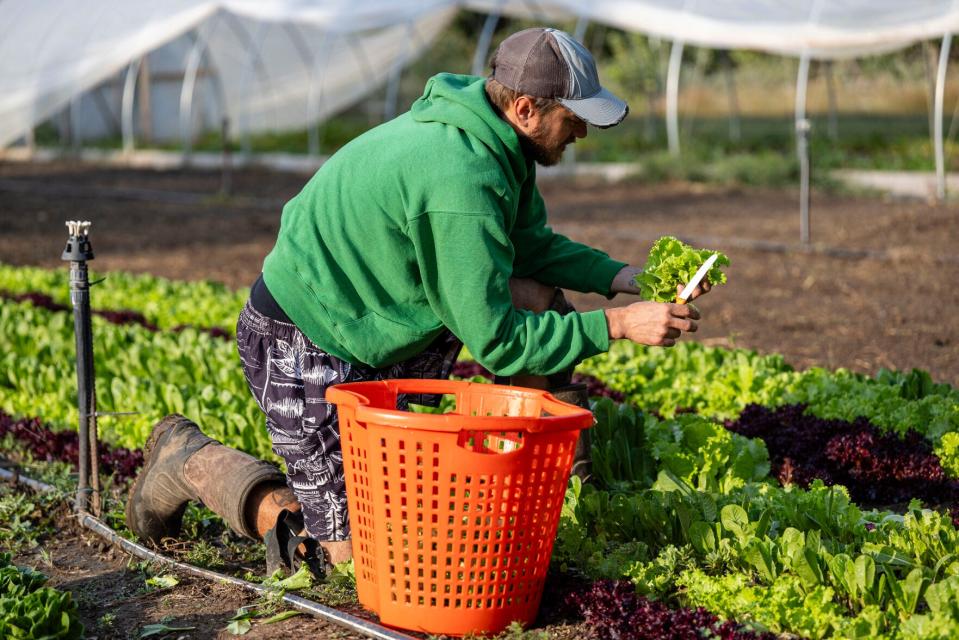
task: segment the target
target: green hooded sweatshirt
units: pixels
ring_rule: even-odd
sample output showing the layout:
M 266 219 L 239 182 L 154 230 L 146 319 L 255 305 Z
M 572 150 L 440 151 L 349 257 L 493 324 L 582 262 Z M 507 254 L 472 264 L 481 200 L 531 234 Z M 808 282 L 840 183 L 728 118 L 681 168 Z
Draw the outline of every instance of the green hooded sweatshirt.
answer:
M 600 252 L 559 235 L 546 226 L 546 209 L 535 183 L 535 165 L 524 157 L 515 130 L 493 110 L 486 97 L 482 78 L 441 73 L 430 80 L 410 111 L 354 139 L 329 159 L 296 197 L 284 206 L 277 242 L 262 266 L 264 281 L 283 311 L 320 349 L 351 363 L 380 367 L 402 361 L 424 350 L 447 327 L 462 341 L 479 363 L 498 375 L 549 374 L 571 368 L 584 358 L 608 350 L 608 329 L 603 311 L 537 314 L 512 307 L 509 277 L 533 278 L 547 285 L 607 295 L 614 275 L 625 265 Z

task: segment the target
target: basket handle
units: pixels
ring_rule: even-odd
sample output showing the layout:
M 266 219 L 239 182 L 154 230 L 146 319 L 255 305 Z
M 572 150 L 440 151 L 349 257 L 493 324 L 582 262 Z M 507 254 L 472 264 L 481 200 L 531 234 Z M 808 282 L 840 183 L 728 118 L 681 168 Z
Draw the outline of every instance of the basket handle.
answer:
M 587 424 L 577 427 L 581 429 L 590 428 L 595 424 L 595 418 L 591 411 L 562 401 L 558 399 L 549 392 L 544 392 L 542 396 L 542 409 L 554 416 L 562 416 L 569 413 L 570 406 L 587 414 L 589 419 Z M 531 432 L 539 432 L 545 430 L 542 428 L 532 428 Z M 538 418 L 538 422 L 542 423 L 543 418 Z
M 462 431 L 488 432 L 509 431 L 524 431 L 532 433 L 590 428 L 594 421 L 592 413 L 588 410 L 562 402 L 545 391 L 496 385 L 483 384 L 484 389 L 500 389 L 514 393 L 529 394 L 540 397 L 542 409 L 552 414 L 547 416 L 497 416 L 497 426 L 490 426 L 490 417 L 456 414 L 423 414 L 384 408 L 388 404 L 394 403 L 397 394 L 460 394 L 469 390 L 470 386 L 479 383 L 442 380 L 400 379 L 334 385 L 327 390 L 327 401 L 352 407 L 359 422 L 372 422 L 402 428 L 455 433 Z

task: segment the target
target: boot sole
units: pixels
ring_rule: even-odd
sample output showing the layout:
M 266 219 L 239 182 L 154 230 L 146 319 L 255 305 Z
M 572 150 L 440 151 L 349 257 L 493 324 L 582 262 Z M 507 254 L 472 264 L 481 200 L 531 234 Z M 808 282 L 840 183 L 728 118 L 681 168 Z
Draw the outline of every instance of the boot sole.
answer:
M 125 510 L 126 526 L 139 537 L 136 529 L 140 528 L 134 524 L 136 517 L 131 509 L 135 496 L 139 495 L 142 480 L 151 469 L 154 463 L 153 452 L 161 438 L 182 421 L 189 421 L 185 417 L 178 414 L 171 414 L 160 420 L 153 428 L 144 448 L 144 456 L 145 464 L 138 473 L 129 494 Z

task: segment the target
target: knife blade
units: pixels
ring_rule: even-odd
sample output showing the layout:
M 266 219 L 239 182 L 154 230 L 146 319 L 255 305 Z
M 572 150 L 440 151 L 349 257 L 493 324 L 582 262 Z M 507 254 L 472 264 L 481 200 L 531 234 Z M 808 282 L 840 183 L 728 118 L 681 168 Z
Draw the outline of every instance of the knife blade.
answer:
M 676 299 L 679 304 L 685 304 L 690 296 L 706 275 L 717 259 L 718 254 L 712 254 L 697 271 Z

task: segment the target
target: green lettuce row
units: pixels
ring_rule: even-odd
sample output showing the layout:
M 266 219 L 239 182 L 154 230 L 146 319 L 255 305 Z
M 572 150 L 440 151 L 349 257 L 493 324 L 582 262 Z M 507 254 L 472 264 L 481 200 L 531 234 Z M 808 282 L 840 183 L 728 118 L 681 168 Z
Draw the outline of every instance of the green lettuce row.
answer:
M 767 477 L 768 459 L 762 441 L 735 436 L 703 416 L 685 414 L 662 420 L 601 398 L 593 406 L 597 422 L 592 431 L 593 471 L 600 483 L 613 489 L 608 491 L 570 479 L 552 560 L 567 568 L 574 567 L 591 578 L 630 579 L 641 594 L 683 606 L 703 607 L 719 616 L 775 632 L 814 638 L 952 638 L 959 624 L 959 536 L 949 516 L 911 506 L 906 514 L 859 510 L 842 486 L 827 487 L 817 480 L 809 489 L 783 488 Z
M 0 637 L 23 640 L 75 640 L 83 637 L 84 627 L 80 622 L 77 607 L 70 593 L 43 586 L 47 580 L 46 576 L 30 569 L 12 565 L 10 553 L 1 553 L 0 558 Z
M 668 418 L 683 410 L 690 410 L 719 419 L 734 419 L 750 402 L 770 406 L 780 399 L 797 374 L 780 355 L 761 356 L 751 351 L 705 347 L 695 342 L 681 342 L 669 349 L 642 346 L 623 340 L 613 343 L 607 353 L 595 356 L 581 363 L 578 371 L 597 377 L 612 389 L 623 392 L 630 403 L 645 411 L 654 411 Z
M 262 458 L 275 460 L 262 416 L 246 384 L 234 345 L 193 330 L 178 332 L 152 332 L 136 325 L 117 326 L 93 317 L 93 329 L 98 412 L 139 412 L 132 416 L 102 416 L 98 421 L 104 441 L 131 448 L 142 447 L 154 423 L 168 413 L 181 413 L 196 421 L 211 437 Z M 40 416 L 55 427 L 72 428 L 77 424 L 73 320 L 70 314 L 51 312 L 28 305 L 0 302 L 0 342 L 6 346 L 0 357 L 0 408 L 18 416 Z
M 722 425 L 696 414 L 684 414 L 671 419 L 661 419 L 635 410 L 627 404 L 618 405 L 607 398 L 600 398 L 592 406 L 596 422 L 590 431 L 592 474 L 601 486 L 619 491 L 628 491 L 640 488 L 674 488 L 673 476 L 698 490 L 725 492 L 742 486 L 746 483 L 766 479 L 771 468 L 765 444 L 761 439 L 744 437 L 729 431 Z
M 885 609 L 875 604 L 866 605 L 854 616 L 845 616 L 842 606 L 836 602 L 837 588 L 820 586 L 810 590 L 803 589 L 802 581 L 795 575 L 785 574 L 778 577 L 768 586 L 754 584 L 746 574 L 708 575 L 700 569 L 683 571 L 675 583 L 685 591 L 682 600 L 692 606 L 702 606 L 717 615 L 726 616 L 739 622 L 756 624 L 775 632 L 782 632 L 787 629 L 811 638 L 847 638 L 863 640 L 901 638 L 905 640 L 952 640 L 959 636 L 959 576 L 951 575 L 937 583 L 929 584 L 918 569 L 910 574 L 915 577 L 911 582 L 907 578 L 897 591 L 906 602 L 927 607 L 926 612 L 900 615 L 893 608 Z M 872 565 L 858 560 L 870 556 L 860 556 L 852 567 L 862 569 L 856 576 L 868 579 Z
M 722 349 L 685 341 L 670 349 L 641 346 L 619 340 L 608 352 L 589 359 L 580 366 L 580 371 L 596 376 L 611 388 L 625 393 L 629 402 L 646 411 L 653 411 L 668 417 L 687 409 L 719 419 L 735 419 L 746 405 L 752 403 L 773 407 L 789 404 L 806 404 L 808 412 L 821 418 L 851 421 L 858 417 L 864 417 L 881 429 L 901 434 L 913 430 L 923 434 L 933 445 L 945 470 L 953 477 L 959 477 L 959 391 L 949 385 L 933 383 L 927 371 L 915 370 L 907 373 L 882 370 L 873 378 L 841 369 L 831 372 L 818 367 L 801 372 L 794 371 L 780 355 L 762 356 L 752 351 Z
M 789 403 L 808 403 L 810 412 L 820 417 L 850 420 L 862 416 L 884 429 L 899 432 L 914 428 L 927 436 L 933 443 L 945 469 L 953 476 L 959 476 L 959 392 L 945 385 L 934 385 L 924 371 L 905 374 L 882 372 L 874 379 L 841 370 L 835 372 L 813 369 L 800 373 L 792 370 L 779 355 L 761 356 L 749 351 L 702 347 L 695 343 L 682 343 L 669 350 L 640 347 L 621 340 L 607 353 L 589 360 L 579 367 L 582 372 L 595 375 L 612 388 L 625 392 L 635 406 L 670 417 L 679 409 L 688 409 L 720 419 L 735 419 L 746 404 L 753 403 L 773 407 Z M 92 290 L 95 308 L 128 308 L 142 312 L 149 320 L 164 329 L 183 324 L 231 328 L 247 294 L 208 282 L 177 282 L 151 276 L 110 272 L 105 284 Z M 13 292 L 42 291 L 65 305 L 69 302 L 67 271 L 0 265 L 0 288 Z
M 851 502 L 843 487 L 826 487 L 818 480 L 808 490 L 781 488 L 770 482 L 750 482 L 726 493 L 697 491 L 677 478 L 673 489 L 648 489 L 628 494 L 605 492 L 572 479 L 566 496 L 553 558 L 567 568 L 574 567 L 592 578 L 630 579 L 639 593 L 685 606 L 703 606 L 714 614 L 775 632 L 814 638 L 946 638 L 959 624 L 959 536 L 949 516 L 911 506 L 905 515 L 876 511 L 864 512 Z
M 91 288 L 91 304 L 93 308 L 107 310 L 128 309 L 142 313 L 148 321 L 164 330 L 182 325 L 204 327 L 219 327 L 233 333 L 237 318 L 248 296 L 247 290 L 234 291 L 224 285 L 208 281 L 187 282 L 170 280 L 145 274 L 133 274 L 116 271 L 97 273 L 91 270 L 90 282 L 106 277 L 103 282 Z M 49 295 L 59 304 L 70 305 L 68 269 L 43 269 L 31 267 L 16 267 L 0 263 L 0 290 L 15 294 L 38 292 Z
M 920 370 L 904 373 L 882 370 L 873 378 L 841 369 L 834 372 L 812 367 L 798 375 L 775 404 L 808 404 L 807 411 L 821 418 L 851 420 L 862 416 L 881 429 L 902 435 L 911 430 L 921 433 L 932 443 L 943 467 L 951 477 L 959 477 L 959 391 L 945 384 L 933 384 L 928 373 Z

